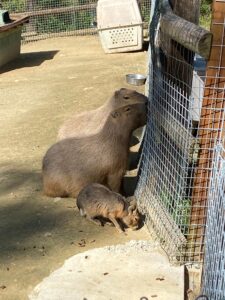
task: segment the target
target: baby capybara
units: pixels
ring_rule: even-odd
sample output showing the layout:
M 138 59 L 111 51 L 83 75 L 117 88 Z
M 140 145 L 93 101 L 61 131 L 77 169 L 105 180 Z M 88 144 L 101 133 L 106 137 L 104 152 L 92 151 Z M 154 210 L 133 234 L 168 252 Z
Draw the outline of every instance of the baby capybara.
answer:
M 73 115 L 72 117 L 65 122 L 59 130 L 57 138 L 59 140 L 72 137 L 85 137 L 93 135 L 99 132 L 103 127 L 110 113 L 116 109 L 131 104 L 143 103 L 147 102 L 147 97 L 139 93 L 134 90 L 123 88 L 119 90 L 115 91 L 111 98 L 103 105 L 98 108 L 94 110 L 88 111 Z
M 53 197 L 68 197 L 66 196 L 76 197 L 82 188 L 87 185 L 94 182 L 105 184 L 112 190 L 118 192 L 120 189 L 122 178 L 126 170 L 129 146 L 129 142 L 132 131 L 146 123 L 146 104 L 138 103 L 139 104 L 130 105 L 114 110 L 108 117 L 106 123 L 99 133 L 90 137 L 65 139 L 56 143 L 48 150 L 43 159 L 42 173 L 43 175 L 43 188 L 46 195 Z
M 129 204 L 123 196 L 117 193 L 110 190 L 106 187 L 100 184 L 94 183 L 83 188 L 80 192 L 77 198 L 77 205 L 79 209 L 81 216 L 84 216 L 96 224 L 101 225 L 101 217 L 110 220 L 115 226 L 119 232 L 123 231 L 117 220 L 121 220 L 123 224 L 130 228 L 134 230 L 138 229 L 140 217 L 139 213 L 137 209 L 136 203 L 133 202 Z

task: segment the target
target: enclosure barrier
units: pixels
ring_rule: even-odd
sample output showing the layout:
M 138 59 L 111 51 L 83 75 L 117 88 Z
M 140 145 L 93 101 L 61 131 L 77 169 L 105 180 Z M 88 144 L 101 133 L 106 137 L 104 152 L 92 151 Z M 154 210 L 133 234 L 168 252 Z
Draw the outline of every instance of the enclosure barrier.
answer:
M 16 1 L 6 0 L 0 2 L 3 8 L 8 10 L 12 17 L 18 17 L 18 15 L 26 15 L 30 17 L 30 21 L 24 29 L 22 34 L 23 42 L 26 42 L 60 36 L 65 36 L 92 35 L 97 33 L 96 22 L 96 14 L 97 0 L 58 0 L 54 1 L 50 0 L 20 0 Z M 146 28 L 148 27 L 150 6 L 150 0 L 138 0 L 139 5 L 143 21 Z
M 150 232 L 158 239 L 171 260 L 175 262 L 193 262 L 202 260 L 204 252 L 204 240 L 206 223 L 208 191 L 213 159 L 213 151 L 215 144 L 221 142 L 224 135 L 224 78 L 224 58 L 222 54 L 224 50 L 224 29 L 218 30 L 220 37 L 215 33 L 212 50 L 206 74 L 202 74 L 196 66 L 196 52 L 205 58 L 209 55 L 211 34 L 188 21 L 198 22 L 198 10 L 199 1 L 172 1 L 174 5 L 173 9 L 178 15 L 177 20 L 165 1 L 154 0 L 152 6 L 150 33 L 149 84 L 149 97 L 148 122 L 146 128 L 140 165 L 139 178 L 136 194 L 140 207 L 146 216 L 146 222 Z M 187 20 L 182 21 L 181 16 Z M 203 61 L 201 57 L 197 62 Z
M 206 236 L 206 241 L 204 262 L 203 269 L 202 290 L 203 294 L 207 295 L 209 299 L 217 300 L 221 300 L 225 299 L 225 150 L 221 144 L 219 144 L 215 147 L 214 154 L 214 159 L 209 190 L 208 205 Z

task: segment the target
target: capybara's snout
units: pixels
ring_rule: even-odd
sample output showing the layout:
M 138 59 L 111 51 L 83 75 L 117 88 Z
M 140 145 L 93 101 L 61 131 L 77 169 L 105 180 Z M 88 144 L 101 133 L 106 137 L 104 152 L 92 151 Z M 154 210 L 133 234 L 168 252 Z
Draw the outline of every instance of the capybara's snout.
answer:
M 139 96 L 140 103 L 147 104 L 148 102 L 148 97 L 144 96 L 146 95 L 141 94 L 140 98 Z
M 147 107 L 148 103 L 148 97 L 144 96 L 144 102 L 146 105 Z
M 143 103 L 147 102 L 148 98 L 145 95 L 134 90 L 123 88 L 119 89 L 121 90 L 116 91 L 114 95 L 116 102 L 120 103 L 120 105 L 126 105 L 130 104 L 130 105 L 139 103 Z
M 144 126 L 146 124 L 147 120 L 147 108 L 148 104 L 147 102 L 143 104 L 141 104 L 139 105 L 139 109 L 137 119 L 138 119 L 139 127 Z
M 139 224 L 136 225 L 130 228 L 134 231 L 135 231 L 139 229 Z

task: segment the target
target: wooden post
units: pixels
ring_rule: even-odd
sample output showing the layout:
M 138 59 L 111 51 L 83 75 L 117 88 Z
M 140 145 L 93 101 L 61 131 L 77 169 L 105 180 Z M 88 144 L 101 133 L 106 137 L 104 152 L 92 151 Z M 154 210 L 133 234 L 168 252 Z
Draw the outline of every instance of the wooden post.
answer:
M 88 9 L 95 9 L 97 5 L 95 3 L 91 4 L 85 5 L 80 5 L 60 7 L 53 8 L 38 10 L 31 10 L 23 13 L 31 17 L 42 16 L 44 16 L 54 14 L 64 13 L 69 12 L 73 12 L 84 11 Z M 12 15 L 17 15 L 16 13 Z
M 169 0 L 161 0 L 161 10 L 162 16 L 160 22 L 160 45 L 164 55 L 161 55 L 161 67 L 171 83 L 175 85 L 182 93 L 186 97 L 182 97 L 181 101 L 178 105 L 182 113 L 179 120 L 181 127 L 188 118 L 189 101 L 188 99 L 191 93 L 193 76 L 193 67 L 194 53 L 198 53 L 202 56 L 207 58 L 210 53 L 212 34 L 194 23 L 198 23 L 199 13 L 199 0 L 195 0 L 187 1 L 188 11 L 182 0 L 183 5 L 180 4 L 180 1 L 172 1 L 173 11 L 168 1 Z
M 184 19 L 197 25 L 198 25 L 199 21 L 200 5 L 200 0 L 173 0 L 172 2 L 173 12 L 180 17 Z
M 211 173 L 213 149 L 215 143 L 221 139 L 224 134 L 225 128 L 222 127 L 224 124 L 222 120 L 223 112 L 225 108 L 225 97 L 224 93 L 225 81 L 225 38 L 224 34 L 225 20 L 225 2 L 214 0 L 212 17 L 211 30 L 213 34 L 213 41 L 211 53 L 207 66 L 207 74 L 199 128 L 199 139 L 201 151 L 197 167 L 194 176 L 194 183 L 192 197 L 192 205 L 191 220 L 189 236 L 189 244 L 188 253 L 194 253 L 192 260 L 201 260 L 203 249 L 205 223 L 206 223 L 207 204 L 208 190 Z
M 209 58 L 212 34 L 208 31 L 196 25 L 177 16 L 171 12 L 168 12 L 162 17 L 161 22 L 161 30 L 165 33 L 172 39 L 180 44 L 187 49 L 199 54 L 205 58 Z
M 186 1 L 187 3 L 183 0 L 172 0 L 173 12 L 168 0 L 162 0 L 161 5 L 162 18 L 161 19 L 161 37 L 160 45 L 166 55 L 166 59 L 162 62 L 162 66 L 164 69 L 164 73 L 168 74 L 172 77 L 172 81 L 181 89 L 184 95 L 189 96 L 191 92 L 191 87 L 193 76 L 193 68 L 192 68 L 194 56 L 194 52 L 198 53 L 206 58 L 209 56 L 212 36 L 209 32 L 196 25 L 198 23 L 199 13 L 199 0 Z M 188 110 L 188 103 L 183 103 L 187 110 Z M 188 116 L 184 116 L 185 119 Z

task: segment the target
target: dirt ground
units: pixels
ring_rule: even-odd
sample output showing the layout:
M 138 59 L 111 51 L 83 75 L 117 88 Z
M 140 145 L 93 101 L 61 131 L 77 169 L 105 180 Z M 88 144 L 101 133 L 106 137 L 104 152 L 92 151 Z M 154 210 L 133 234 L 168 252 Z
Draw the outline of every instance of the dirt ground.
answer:
M 89 249 L 102 246 L 123 243 L 133 239 L 148 239 L 149 236 L 145 228 L 135 232 L 130 232 L 125 236 L 116 232 L 115 228 L 109 227 L 99 228 L 80 217 L 75 207 L 75 199 L 52 199 L 42 195 L 41 176 L 41 161 L 46 150 L 56 139 L 57 130 L 64 120 L 74 112 L 78 112 L 95 108 L 102 104 L 112 93 L 116 89 L 123 87 L 132 87 L 125 83 L 125 74 L 135 72 L 145 73 L 147 56 L 145 51 L 122 54 L 105 54 L 102 49 L 97 37 L 67 37 L 41 41 L 23 46 L 20 58 L 6 66 L 2 68 L 0 79 L 0 105 L 1 109 L 0 120 L 0 136 L 1 140 L 0 157 L 0 299 L 9 300 L 26 299 L 33 287 L 51 272 L 62 265 L 66 258 Z M 143 86 L 135 90 L 144 92 Z

